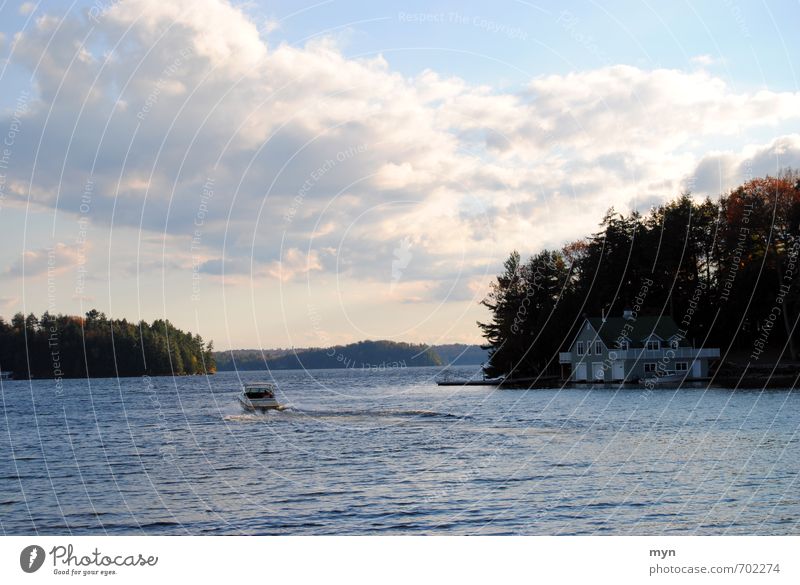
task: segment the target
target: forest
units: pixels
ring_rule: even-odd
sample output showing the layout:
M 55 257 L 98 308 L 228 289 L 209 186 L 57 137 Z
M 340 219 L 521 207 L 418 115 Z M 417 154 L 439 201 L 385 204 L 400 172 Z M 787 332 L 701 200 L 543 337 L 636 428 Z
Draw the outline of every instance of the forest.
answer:
M 482 304 L 489 309 L 491 319 L 479 325 L 490 349 L 486 375 L 526 376 L 558 373 L 558 351 L 565 351 L 585 316 L 618 315 L 632 307 L 641 315 L 670 315 L 697 347 L 719 347 L 726 362 L 742 364 L 795 363 L 800 340 L 796 326 L 800 312 L 800 261 L 800 173 L 788 169 L 775 176 L 752 179 L 715 199 L 697 200 L 689 192 L 644 214 L 634 211 L 623 215 L 610 208 L 595 233 L 554 250 L 545 248 L 524 261 L 519 252 L 512 251 Z
M 36 378 L 118 377 L 149 375 L 182 375 L 214 373 L 216 369 L 213 354 L 213 343 L 205 343 L 201 337 L 176 328 L 167 320 L 156 320 L 149 324 L 144 321 L 135 323 L 122 319 L 109 319 L 101 312 L 92 309 L 82 317 L 45 313 L 39 317 L 17 313 L 8 323 L 0 317 L 0 370 L 13 373 L 15 379 Z

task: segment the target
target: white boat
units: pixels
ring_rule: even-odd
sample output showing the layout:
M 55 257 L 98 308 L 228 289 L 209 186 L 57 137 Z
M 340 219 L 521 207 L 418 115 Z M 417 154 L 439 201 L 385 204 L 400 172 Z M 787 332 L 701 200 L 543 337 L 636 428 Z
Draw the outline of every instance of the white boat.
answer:
M 648 377 L 644 377 L 639 380 L 640 383 L 665 384 L 670 384 L 679 383 L 687 380 L 687 376 L 688 372 L 684 371 L 685 372 L 666 372 L 662 374 L 652 375 Z
M 275 397 L 276 388 L 275 384 L 266 382 L 253 382 L 243 384 L 241 393 L 238 395 L 238 399 L 244 409 L 249 411 L 275 409 L 281 409 L 282 407 L 277 401 Z

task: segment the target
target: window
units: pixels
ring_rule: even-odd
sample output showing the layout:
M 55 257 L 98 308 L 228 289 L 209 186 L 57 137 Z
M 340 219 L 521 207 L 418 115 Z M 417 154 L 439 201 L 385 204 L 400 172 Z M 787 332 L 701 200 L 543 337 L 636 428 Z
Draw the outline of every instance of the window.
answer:
M 620 348 L 624 350 L 628 350 L 629 348 L 629 343 L 627 340 L 620 342 Z
M 644 372 L 647 373 L 655 373 L 657 369 L 657 363 L 653 362 L 648 362 L 644 363 Z
M 595 355 L 601 355 L 602 353 L 603 345 L 602 347 L 602 342 L 598 341 L 595 341 Z
M 671 345 L 670 343 L 672 349 L 678 349 L 679 345 L 679 340 L 676 338 L 671 341 Z
M 646 345 L 646 349 L 649 350 L 659 350 L 660 348 L 660 342 L 657 340 L 649 340 Z
M 576 347 L 576 352 L 578 356 L 580 356 L 584 354 L 584 342 L 582 341 L 578 341 Z
M 684 372 L 688 371 L 688 363 L 686 362 L 676 362 L 675 367 L 676 372 Z

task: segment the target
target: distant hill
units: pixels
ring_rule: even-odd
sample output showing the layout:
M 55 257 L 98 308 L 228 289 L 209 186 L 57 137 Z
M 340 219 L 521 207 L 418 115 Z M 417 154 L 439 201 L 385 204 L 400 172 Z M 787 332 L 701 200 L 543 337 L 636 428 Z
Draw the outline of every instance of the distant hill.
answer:
M 216 367 L 220 371 L 229 371 L 237 369 L 241 371 L 272 369 L 280 370 L 289 369 L 318 369 L 335 368 L 380 369 L 419 366 L 460 365 L 479 365 L 487 360 L 487 352 L 476 345 L 458 344 L 451 344 L 432 346 L 384 341 L 362 341 L 352 344 L 328 348 L 264 349 L 245 349 L 215 352 Z
M 353 344 L 323 348 L 316 348 L 265 350 L 233 350 L 215 353 L 216 362 L 218 371 L 234 370 L 293 369 L 313 369 L 340 368 L 363 369 L 383 369 L 419 366 L 435 366 L 443 363 L 438 354 L 427 346 L 387 341 L 362 341 Z
M 444 365 L 479 365 L 484 363 L 488 358 L 488 351 L 483 349 L 479 345 L 456 344 L 434 345 L 432 348 L 440 357 Z

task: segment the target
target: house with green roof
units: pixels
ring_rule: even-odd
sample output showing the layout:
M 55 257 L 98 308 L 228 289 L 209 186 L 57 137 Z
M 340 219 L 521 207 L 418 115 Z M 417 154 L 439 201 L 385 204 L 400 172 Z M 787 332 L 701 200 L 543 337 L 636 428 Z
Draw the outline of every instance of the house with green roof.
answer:
M 686 331 L 680 329 L 671 317 L 639 316 L 627 309 L 621 317 L 601 317 L 585 318 L 567 352 L 559 352 L 563 378 L 577 382 L 637 382 L 643 380 L 665 378 L 680 380 L 704 379 L 708 377 L 710 365 L 720 356 L 719 348 L 696 348 L 686 337 Z

